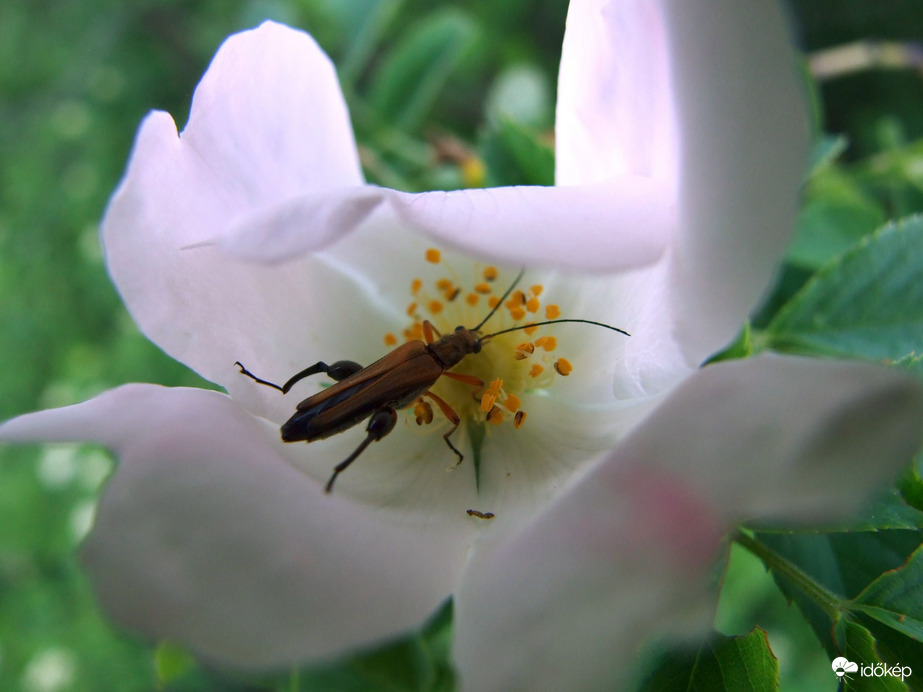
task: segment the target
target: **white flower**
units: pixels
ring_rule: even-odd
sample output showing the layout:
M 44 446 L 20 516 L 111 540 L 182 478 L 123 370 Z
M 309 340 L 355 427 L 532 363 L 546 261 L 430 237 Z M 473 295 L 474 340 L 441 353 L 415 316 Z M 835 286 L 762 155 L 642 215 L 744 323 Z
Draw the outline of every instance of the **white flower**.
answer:
M 364 185 L 349 121 L 332 65 L 308 35 L 270 22 L 227 39 L 196 91 L 188 124 L 179 138 L 169 114 L 152 112 L 141 127 L 125 178 L 105 214 L 103 236 L 109 270 L 135 320 L 156 344 L 231 394 L 130 384 L 78 406 L 21 416 L 0 428 L 5 440 L 102 440 L 121 461 L 104 494 L 84 554 L 104 608 L 119 622 L 152 637 L 178 639 L 211 663 L 232 668 L 272 668 L 308 662 L 380 642 L 420 624 L 448 595 L 455 595 L 455 658 L 466 689 L 594 689 L 623 675 L 639 638 L 669 622 L 672 629 L 701 626 L 708 602 L 704 575 L 728 526 L 744 517 L 810 517 L 851 508 L 913 453 L 923 394 L 899 374 L 867 366 L 771 356 L 695 369 L 733 336 L 765 288 L 792 228 L 806 146 L 804 115 L 780 10 L 774 3 L 584 0 L 571 4 L 561 66 L 557 131 L 558 187 L 406 194 Z M 598 320 L 631 331 L 630 338 L 583 324 L 545 328 L 576 368 L 569 377 L 542 376 L 533 388 L 511 354 L 523 335 L 496 338 L 464 363 L 485 380 L 497 372 L 529 413 L 523 427 L 485 425 L 467 385 L 445 391 L 464 419 L 453 439 L 467 458 L 460 466 L 442 440 L 444 418 L 418 429 L 409 417 L 388 437 L 371 445 L 326 496 L 322 490 L 331 470 L 365 438 L 362 428 L 308 445 L 281 443 L 278 430 L 299 401 L 240 376 L 235 360 L 268 380 L 281 381 L 317 360 L 370 363 L 388 350 L 381 339 L 406 327 L 411 280 L 419 276 L 427 287 L 448 271 L 460 286 L 489 260 L 501 265 L 499 294 L 522 264 L 530 267 L 523 286 L 543 285 L 541 300 L 561 306 L 565 317 Z M 432 318 L 443 328 L 476 324 L 488 309 L 456 300 Z M 426 264 L 422 253 L 434 244 L 447 250 L 443 264 Z M 514 317 L 504 308 L 488 330 L 512 325 Z M 595 279 L 554 272 L 554 268 L 596 272 Z M 468 508 L 496 514 L 490 521 L 467 515 Z M 321 382 L 298 384 L 304 396 Z

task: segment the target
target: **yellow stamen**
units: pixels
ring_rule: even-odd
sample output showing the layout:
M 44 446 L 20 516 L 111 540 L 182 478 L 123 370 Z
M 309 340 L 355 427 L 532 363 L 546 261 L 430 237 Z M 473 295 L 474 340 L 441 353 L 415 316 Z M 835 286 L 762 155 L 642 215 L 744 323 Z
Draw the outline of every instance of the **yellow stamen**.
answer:
M 527 310 L 531 313 L 536 313 L 540 306 L 540 301 L 534 296 L 527 301 L 526 306 Z
M 530 370 L 530 376 L 534 378 L 538 377 L 544 370 L 543 366 L 538 364 L 534 364 Z
M 517 429 L 521 428 L 526 418 L 526 413 L 521 410 L 515 413 L 514 420 L 514 428 Z
M 407 306 L 406 314 L 411 317 L 416 313 L 418 306 L 417 302 L 412 302 Z
M 533 295 L 537 297 L 541 294 L 543 290 L 543 286 L 541 285 L 534 285 L 530 287 L 530 291 Z
M 488 304 L 491 309 L 495 308 L 499 304 L 500 300 L 498 296 L 491 296 L 488 300 Z
M 522 360 L 526 358 L 533 353 L 535 348 L 534 344 L 530 343 L 524 343 L 517 346 L 514 352 L 514 358 L 517 360 Z
M 493 281 L 497 278 L 499 273 L 496 267 L 492 266 L 489 266 L 484 269 L 483 273 L 483 277 L 488 281 Z
M 477 305 L 479 301 L 479 295 L 475 293 L 469 293 L 466 297 L 466 301 L 469 305 L 473 307 Z
M 567 376 L 572 372 L 573 368 L 572 364 L 568 360 L 564 358 L 558 358 L 554 363 L 554 368 L 557 373 L 563 376 Z
M 558 305 L 550 304 L 546 306 L 545 313 L 547 319 L 556 319 L 561 316 L 561 311 Z
M 496 402 L 497 396 L 496 392 L 488 391 L 482 395 L 480 406 L 482 411 L 486 412 L 490 412 Z
M 535 345 L 542 348 L 546 351 L 551 351 L 555 349 L 557 345 L 556 337 L 552 336 L 542 336 L 535 340 Z
M 397 343 L 397 337 L 392 333 L 387 333 L 384 337 L 384 342 L 386 346 L 391 347 L 395 346 Z
M 422 286 L 422 280 L 418 278 L 412 280 L 411 287 L 411 292 L 414 296 L 421 290 Z
M 440 313 L 443 309 L 443 304 L 439 301 L 433 300 L 428 304 L 428 308 L 431 314 L 436 314 Z
M 516 308 L 510 309 L 510 314 L 513 319 L 517 321 L 523 319 L 526 315 L 526 311 L 521 308 Z
M 492 287 L 487 282 L 483 282 L 477 284 L 474 288 L 475 291 L 482 294 L 490 294 L 492 291 Z
M 438 249 L 432 248 L 428 248 L 425 253 L 425 259 L 429 262 L 435 264 L 441 262 L 441 253 Z
M 499 425 L 503 420 L 503 415 L 501 410 L 497 407 L 493 407 L 488 413 L 486 419 L 489 422 L 495 425 Z
M 442 278 L 437 281 L 436 284 L 437 289 L 441 291 L 445 291 L 452 287 L 452 281 L 447 278 Z
M 535 332 L 538 328 L 537 326 L 527 326 L 522 330 L 527 334 L 531 334 Z
M 504 406 L 510 411 L 514 413 L 518 411 L 521 406 L 521 400 L 517 396 L 513 394 L 509 394 L 504 403 Z

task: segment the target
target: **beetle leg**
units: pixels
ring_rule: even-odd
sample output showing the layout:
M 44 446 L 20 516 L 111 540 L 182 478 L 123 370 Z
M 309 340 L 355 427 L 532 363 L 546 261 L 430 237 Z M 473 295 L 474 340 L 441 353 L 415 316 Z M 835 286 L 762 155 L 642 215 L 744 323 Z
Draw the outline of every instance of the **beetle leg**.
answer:
M 291 389 L 294 384 L 311 375 L 319 373 L 325 373 L 330 377 L 336 381 L 340 381 L 362 370 L 362 366 L 352 361 L 342 360 L 329 365 L 321 361 L 301 371 L 290 378 L 280 389 L 283 393 L 287 393 Z
M 325 487 L 325 492 L 329 494 L 338 475 L 350 465 L 365 449 L 373 441 L 379 440 L 393 430 L 397 420 L 396 411 L 390 407 L 385 407 L 374 412 L 371 417 L 367 426 L 367 437 L 349 457 L 336 466 Z
M 240 369 L 240 373 L 250 378 L 256 382 L 276 389 L 284 393 L 286 392 L 283 387 L 271 382 L 259 378 L 248 370 L 237 360 L 234 364 Z
M 436 337 L 441 337 L 441 334 L 429 320 L 424 320 L 422 327 L 423 327 L 423 332 L 425 343 L 430 344 L 436 340 Z
M 441 398 L 430 391 L 427 391 L 422 394 L 429 397 L 439 406 L 443 413 L 453 425 L 451 429 L 442 436 L 449 448 L 459 457 L 456 466 L 462 463 L 464 457 L 460 451 L 456 448 L 449 438 L 459 426 L 460 422 L 460 418 L 456 412 L 450 407 L 450 405 Z

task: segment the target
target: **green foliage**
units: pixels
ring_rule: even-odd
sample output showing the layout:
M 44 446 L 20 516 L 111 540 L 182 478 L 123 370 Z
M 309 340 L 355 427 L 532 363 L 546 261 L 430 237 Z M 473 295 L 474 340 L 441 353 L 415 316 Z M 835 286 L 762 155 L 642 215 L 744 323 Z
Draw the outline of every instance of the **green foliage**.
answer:
M 778 689 L 779 675 L 779 665 L 769 646 L 766 634 L 763 630 L 756 628 L 748 635 L 736 637 L 718 635 L 693 650 L 673 650 L 666 653 L 656 671 L 641 684 L 638 692 L 672 692 L 676 690 L 708 690 L 716 692 L 770 692 Z
M 923 219 L 914 217 L 905 221 L 888 225 L 880 231 L 861 240 L 857 245 L 825 265 L 776 316 L 766 329 L 769 345 L 777 350 L 894 362 L 915 354 L 923 342 L 923 282 L 919 279 L 923 271 Z

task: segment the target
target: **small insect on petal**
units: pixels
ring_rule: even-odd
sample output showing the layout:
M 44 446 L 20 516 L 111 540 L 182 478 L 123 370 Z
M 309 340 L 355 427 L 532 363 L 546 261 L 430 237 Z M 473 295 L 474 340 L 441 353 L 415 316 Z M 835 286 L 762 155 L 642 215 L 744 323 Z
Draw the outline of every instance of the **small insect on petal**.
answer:
M 483 512 L 473 509 L 468 509 L 466 513 L 469 516 L 487 520 L 495 518 L 495 514 L 491 512 Z

